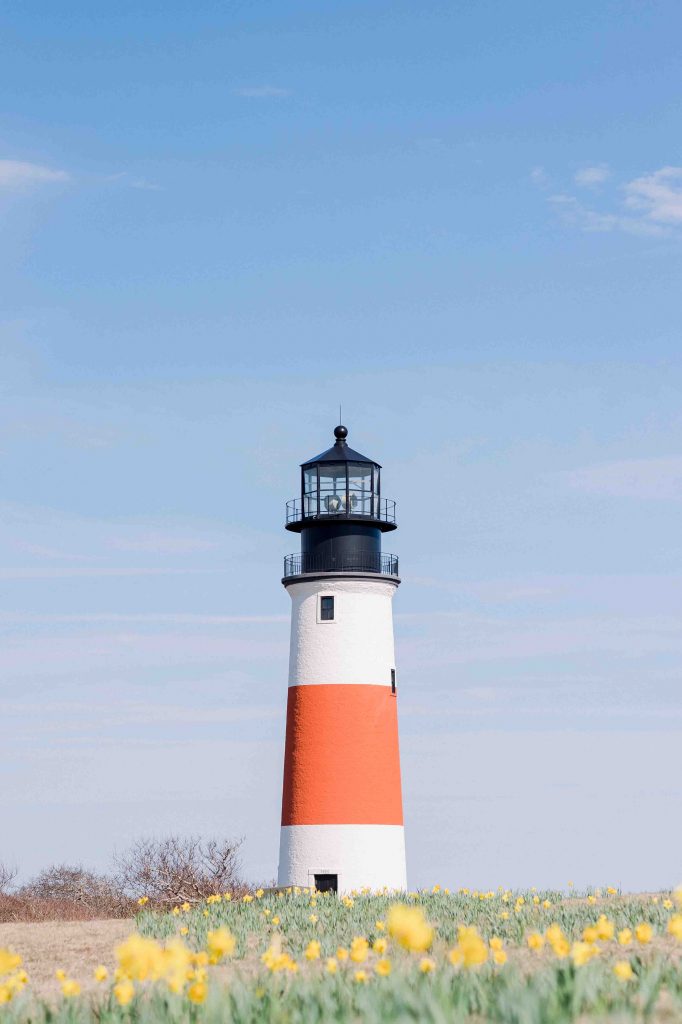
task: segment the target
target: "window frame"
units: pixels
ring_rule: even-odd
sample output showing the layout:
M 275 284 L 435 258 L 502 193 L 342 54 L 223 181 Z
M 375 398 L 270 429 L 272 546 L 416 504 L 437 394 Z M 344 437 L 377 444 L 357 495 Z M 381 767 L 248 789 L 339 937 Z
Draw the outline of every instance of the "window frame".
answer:
M 331 594 L 318 594 L 317 611 L 317 619 L 318 623 L 332 623 L 336 621 L 336 612 L 335 595 Z M 331 617 L 323 616 L 323 600 L 325 599 L 331 601 Z

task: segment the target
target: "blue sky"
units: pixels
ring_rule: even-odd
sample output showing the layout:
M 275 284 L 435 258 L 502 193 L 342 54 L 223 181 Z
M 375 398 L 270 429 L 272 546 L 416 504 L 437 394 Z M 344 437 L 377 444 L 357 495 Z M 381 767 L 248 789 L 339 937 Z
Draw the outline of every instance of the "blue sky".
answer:
M 0 854 L 29 872 L 58 859 L 106 865 L 111 851 L 143 832 L 178 830 L 243 834 L 245 870 L 263 880 L 276 874 L 288 641 L 288 599 L 279 582 L 281 557 L 297 545 L 282 528 L 285 500 L 296 493 L 298 462 L 327 446 L 341 401 L 353 446 L 384 463 L 384 492 L 398 500 L 399 529 L 386 546 L 400 554 L 403 583 L 395 603 L 409 883 L 663 886 L 679 882 L 682 607 L 682 440 L 680 314 L 682 215 L 679 42 L 682 14 L 674 2 L 478 3 L 117 3 L 4 4 L 0 24 L 0 681 L 4 734 L 0 752 L 4 830 Z

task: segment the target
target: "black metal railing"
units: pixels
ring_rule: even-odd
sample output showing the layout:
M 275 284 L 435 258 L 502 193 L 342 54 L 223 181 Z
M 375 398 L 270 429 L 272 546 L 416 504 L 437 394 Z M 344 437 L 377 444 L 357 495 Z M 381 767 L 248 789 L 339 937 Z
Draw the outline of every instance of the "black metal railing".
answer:
M 325 554 L 312 554 L 299 552 L 284 556 L 284 578 L 311 573 L 328 572 L 367 572 L 398 577 L 399 565 L 398 556 L 387 553 L 379 553 L 375 554 L 364 552 L 352 553 L 345 553 L 340 556 Z
M 324 502 L 320 502 L 318 507 L 317 495 L 314 500 L 309 496 L 305 497 L 305 511 L 301 498 L 292 499 L 286 503 L 286 524 L 302 521 L 304 519 L 311 520 L 322 519 L 326 521 L 330 519 L 339 520 L 351 519 L 356 520 L 370 520 L 395 524 L 395 515 L 396 503 L 393 499 L 375 498 L 355 502 L 351 500 L 349 512 L 345 496 Z M 355 496 L 351 492 L 351 499 Z

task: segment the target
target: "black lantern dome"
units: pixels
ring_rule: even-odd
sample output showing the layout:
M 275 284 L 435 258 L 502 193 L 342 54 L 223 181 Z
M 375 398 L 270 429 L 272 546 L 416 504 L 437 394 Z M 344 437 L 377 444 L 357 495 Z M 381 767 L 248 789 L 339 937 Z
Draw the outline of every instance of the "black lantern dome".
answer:
M 386 559 L 395 559 L 395 571 L 389 575 L 397 575 L 397 558 L 381 554 L 381 534 L 395 529 L 395 502 L 381 497 L 381 465 L 349 447 L 347 443 L 348 429 L 341 424 L 334 429 L 335 442 L 330 448 L 301 465 L 301 496 L 287 503 L 286 529 L 301 534 L 301 556 L 288 556 L 288 560 L 300 558 L 301 572 L 348 571 L 386 572 Z M 285 564 L 285 576 L 298 573 L 287 573 Z

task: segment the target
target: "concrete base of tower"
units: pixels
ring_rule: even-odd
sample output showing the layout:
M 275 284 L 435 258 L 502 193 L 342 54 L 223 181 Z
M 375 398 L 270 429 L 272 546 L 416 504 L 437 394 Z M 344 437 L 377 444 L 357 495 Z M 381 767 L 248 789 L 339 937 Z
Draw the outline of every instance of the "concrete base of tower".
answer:
M 315 884 L 315 875 L 336 875 L 338 879 L 338 891 L 343 892 L 368 887 L 373 890 L 386 888 L 403 891 L 407 888 L 403 825 L 350 825 L 300 825 L 282 826 L 281 831 L 278 882 L 280 886 L 296 885 L 309 888 Z

